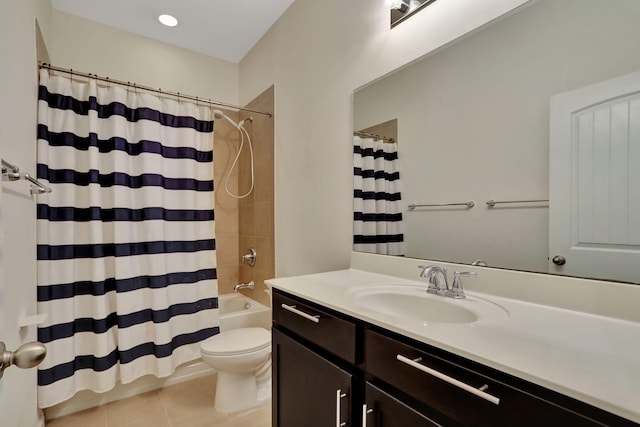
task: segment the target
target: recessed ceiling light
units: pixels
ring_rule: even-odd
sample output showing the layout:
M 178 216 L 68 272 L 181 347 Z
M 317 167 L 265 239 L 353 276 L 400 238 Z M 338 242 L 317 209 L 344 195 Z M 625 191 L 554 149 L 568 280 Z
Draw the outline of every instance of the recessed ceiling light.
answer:
M 166 26 L 173 27 L 177 25 L 178 21 L 174 16 L 166 14 L 165 14 L 158 16 L 158 19 L 162 24 Z

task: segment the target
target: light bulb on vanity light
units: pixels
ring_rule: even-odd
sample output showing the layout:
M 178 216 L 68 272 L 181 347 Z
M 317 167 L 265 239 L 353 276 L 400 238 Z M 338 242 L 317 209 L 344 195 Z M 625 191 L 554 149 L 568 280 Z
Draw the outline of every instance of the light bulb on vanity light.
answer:
M 410 0 L 409 5 L 409 12 L 411 12 L 415 10 L 420 6 L 421 6 L 422 2 L 418 0 Z
M 174 16 L 166 14 L 163 14 L 158 17 L 158 20 L 164 25 L 169 27 L 173 27 L 177 25 L 178 21 Z
M 388 3 L 391 9 L 396 9 L 403 13 L 407 12 L 409 10 L 409 6 L 405 1 L 401 0 L 389 0 Z

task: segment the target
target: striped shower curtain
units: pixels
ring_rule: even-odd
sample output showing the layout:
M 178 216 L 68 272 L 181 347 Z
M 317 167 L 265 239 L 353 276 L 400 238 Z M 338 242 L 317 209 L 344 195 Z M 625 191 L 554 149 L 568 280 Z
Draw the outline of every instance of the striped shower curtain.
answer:
M 392 255 L 404 255 L 404 245 L 399 168 L 398 163 L 398 144 L 354 135 L 354 251 Z
M 114 87 L 100 87 L 95 80 L 80 82 L 41 70 L 38 113 L 37 178 L 52 187 L 52 193 L 39 196 L 37 205 L 38 311 L 48 317 L 38 330 L 38 339 L 47 346 L 48 354 L 38 371 L 39 407 L 50 407 L 71 397 L 80 390 L 107 391 L 119 382 L 127 383 L 145 375 L 168 376 L 181 364 L 199 357 L 199 342 L 219 332 L 217 293 L 213 182 L 213 124 L 211 108 Z

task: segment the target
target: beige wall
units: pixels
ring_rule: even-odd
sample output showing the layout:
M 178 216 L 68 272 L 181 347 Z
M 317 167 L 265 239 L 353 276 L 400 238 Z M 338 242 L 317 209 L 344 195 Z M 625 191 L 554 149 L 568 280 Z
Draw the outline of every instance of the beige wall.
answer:
M 52 16 L 52 30 L 53 36 L 49 48 L 52 64 L 125 81 L 129 81 L 156 88 L 237 104 L 239 87 L 238 64 L 211 57 L 130 33 L 62 12 L 54 10 Z
M 359 0 L 296 0 L 280 19 L 240 63 L 240 102 L 247 102 L 273 83 L 276 89 L 275 153 L 275 225 L 276 275 L 284 276 L 348 268 L 352 241 L 352 126 L 351 95 L 353 90 L 382 75 L 435 49 L 526 2 L 522 0 L 456 0 L 438 1 L 393 29 L 389 29 L 389 10 L 383 1 Z

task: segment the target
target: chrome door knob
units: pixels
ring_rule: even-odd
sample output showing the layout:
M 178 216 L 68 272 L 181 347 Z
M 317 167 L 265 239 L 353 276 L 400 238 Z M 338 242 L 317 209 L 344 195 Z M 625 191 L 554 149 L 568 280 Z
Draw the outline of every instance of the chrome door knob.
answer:
M 555 264 L 560 266 L 565 264 L 566 262 L 566 258 L 560 255 L 557 255 L 552 258 L 552 262 Z
M 12 365 L 25 369 L 34 367 L 40 364 L 45 357 L 47 351 L 45 346 L 39 342 L 32 342 L 26 343 L 21 346 L 14 352 L 6 351 L 6 347 L 4 342 L 0 342 L 0 379 L 4 370 L 5 369 Z

